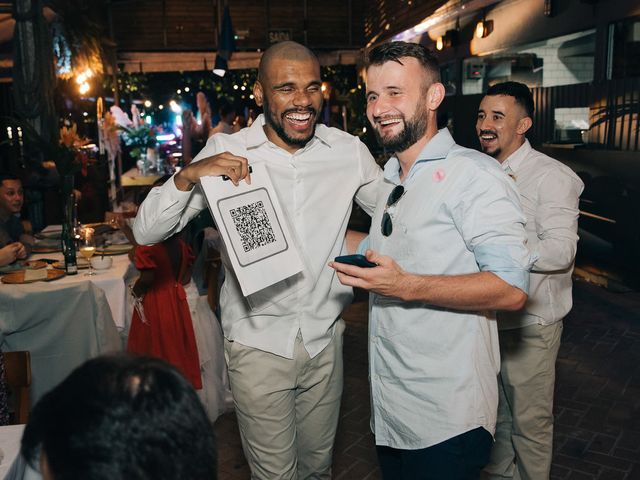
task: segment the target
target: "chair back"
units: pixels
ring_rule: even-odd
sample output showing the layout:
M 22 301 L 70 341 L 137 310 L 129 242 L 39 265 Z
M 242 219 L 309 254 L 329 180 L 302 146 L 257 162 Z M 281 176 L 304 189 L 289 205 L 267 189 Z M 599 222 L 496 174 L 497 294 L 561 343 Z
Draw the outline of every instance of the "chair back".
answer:
M 14 423 L 19 424 L 23 424 L 27 423 L 30 405 L 29 390 L 31 383 L 31 357 L 29 351 L 13 351 L 11 352 L 3 352 L 5 364 L 5 369 L 6 381 L 13 401 Z

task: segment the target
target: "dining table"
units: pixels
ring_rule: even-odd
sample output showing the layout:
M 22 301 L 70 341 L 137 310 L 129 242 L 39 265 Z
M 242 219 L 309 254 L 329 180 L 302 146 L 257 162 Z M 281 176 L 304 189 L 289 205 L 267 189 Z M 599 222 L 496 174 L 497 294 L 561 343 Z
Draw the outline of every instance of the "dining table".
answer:
M 12 425 L 0 426 L 0 479 L 11 480 L 38 480 L 42 478 L 40 474 L 35 470 L 29 467 L 23 457 L 19 454 L 20 450 L 21 440 L 25 425 L 20 424 L 18 425 Z
M 131 187 L 139 187 L 152 186 L 160 177 L 161 179 L 161 174 L 149 172 L 143 175 L 136 167 L 130 169 L 122 174 L 121 181 L 122 187 L 126 188 Z
M 5 283 L 8 275 L 3 276 L 0 285 L 0 348 L 4 351 L 28 350 L 31 354 L 32 382 L 30 389 L 30 400 L 33 405 L 41 396 L 60 382 L 75 368 L 88 359 L 107 352 L 122 351 L 125 343 L 132 309 L 128 300 L 128 283 L 137 276 L 137 271 L 125 253 L 133 247 L 125 245 L 107 250 L 105 258 L 112 258 L 111 267 L 94 271 L 95 275 L 88 275 L 87 263 L 78 255 L 79 268 L 77 275 L 65 275 L 63 253 L 54 249 L 32 254 L 27 265 L 46 270 L 49 281 L 35 281 L 31 283 Z
M 128 330 L 130 320 L 127 316 L 128 283 L 137 276 L 138 272 L 126 254 L 108 256 L 112 259 L 111 267 L 104 269 L 93 269 L 94 275 L 87 275 L 88 269 L 82 258 L 78 254 L 78 260 L 81 267 L 76 275 L 65 275 L 54 282 L 58 285 L 69 285 L 90 282 L 103 291 L 107 300 L 115 326 L 121 332 Z M 56 261 L 61 268 L 65 262 L 61 253 L 49 253 L 33 254 L 30 259 L 36 261 L 44 259 Z M 32 284 L 22 286 L 28 288 L 36 288 Z M 100 254 L 95 255 L 99 258 Z
M 133 248 L 122 235 L 121 240 L 115 244 L 100 244 L 97 248 L 94 258 L 101 259 L 97 262 L 108 268 L 93 268 L 93 275 L 87 275 L 89 263 L 77 251 L 76 256 L 78 268 L 78 273 L 74 275 L 64 275 L 59 280 L 55 280 L 55 284 L 68 285 L 77 283 L 90 282 L 105 292 L 114 322 L 120 333 L 128 330 L 132 310 L 128 306 L 128 284 L 137 277 L 139 273 L 129 258 L 128 254 Z M 40 231 L 39 238 L 33 249 L 33 254 L 29 257 L 29 261 L 44 262 L 49 264 L 48 268 L 64 272 L 64 257 L 61 251 L 59 240 L 62 227 L 58 225 L 51 225 Z M 87 227 L 105 230 L 111 233 L 118 230 L 105 223 L 85 224 L 80 229 Z M 110 265 L 100 260 L 110 260 Z

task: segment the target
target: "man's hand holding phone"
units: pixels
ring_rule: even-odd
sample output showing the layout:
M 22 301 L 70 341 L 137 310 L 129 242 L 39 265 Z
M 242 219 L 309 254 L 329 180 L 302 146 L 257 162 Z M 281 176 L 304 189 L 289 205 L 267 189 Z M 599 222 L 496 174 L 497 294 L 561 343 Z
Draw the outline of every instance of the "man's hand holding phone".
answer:
M 342 263 L 356 266 L 364 268 L 370 268 L 378 265 L 369 261 L 364 255 L 358 254 L 353 254 L 351 255 L 347 255 L 335 257 L 334 261 L 338 263 Z
M 390 257 L 378 254 L 372 250 L 367 250 L 365 255 L 351 255 L 336 257 L 334 261 L 328 263 L 330 267 L 336 270 L 339 281 L 344 285 L 360 288 L 382 295 L 402 299 L 407 292 L 411 275 L 406 272 Z

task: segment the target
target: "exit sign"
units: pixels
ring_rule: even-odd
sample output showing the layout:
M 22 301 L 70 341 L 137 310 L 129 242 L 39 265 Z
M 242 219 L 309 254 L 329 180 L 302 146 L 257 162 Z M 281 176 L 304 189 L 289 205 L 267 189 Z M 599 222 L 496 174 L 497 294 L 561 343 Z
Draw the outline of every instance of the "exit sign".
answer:
M 268 41 L 270 45 L 284 41 L 288 41 L 292 40 L 292 34 L 290 29 L 270 29 L 268 32 Z

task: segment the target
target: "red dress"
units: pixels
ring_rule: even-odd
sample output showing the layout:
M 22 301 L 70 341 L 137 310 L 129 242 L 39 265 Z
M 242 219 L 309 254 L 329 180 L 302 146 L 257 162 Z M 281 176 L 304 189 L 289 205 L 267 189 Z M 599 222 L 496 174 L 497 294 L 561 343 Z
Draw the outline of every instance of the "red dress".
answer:
M 190 311 L 185 291 L 180 281 L 192 262 L 193 257 L 187 244 L 180 239 L 181 260 L 178 275 L 173 272 L 169 251 L 166 245 L 162 243 L 151 246 L 136 246 L 134 264 L 139 270 L 154 269 L 154 283 L 144 295 L 143 304 L 146 323 L 142 322 L 138 312 L 134 309 L 128 340 L 127 350 L 133 353 L 161 358 L 180 370 L 196 389 L 202 388 L 199 359 Z

